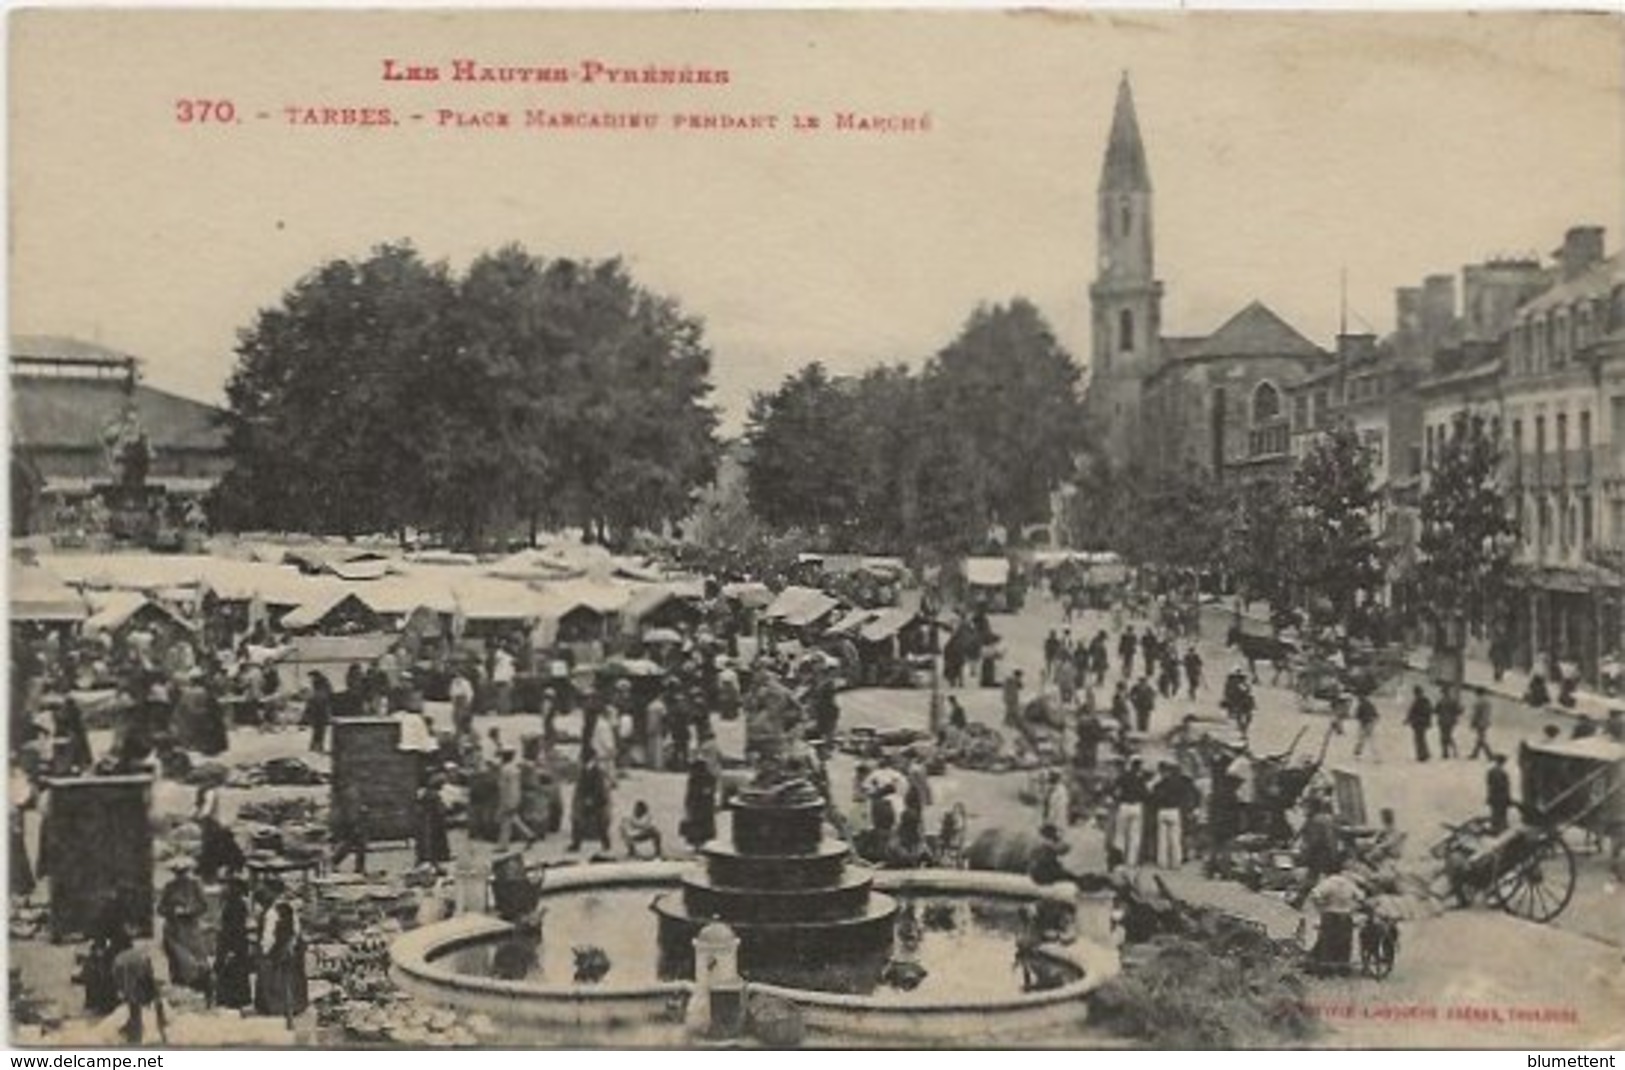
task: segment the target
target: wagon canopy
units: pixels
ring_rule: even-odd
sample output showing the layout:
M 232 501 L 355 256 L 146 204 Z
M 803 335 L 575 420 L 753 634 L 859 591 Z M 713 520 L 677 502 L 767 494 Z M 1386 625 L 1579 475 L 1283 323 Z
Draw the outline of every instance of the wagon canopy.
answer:
M 974 557 L 965 559 L 964 570 L 966 582 L 975 587 L 1003 587 L 1008 584 L 1010 577 L 1010 563 L 1006 558 L 986 557 Z

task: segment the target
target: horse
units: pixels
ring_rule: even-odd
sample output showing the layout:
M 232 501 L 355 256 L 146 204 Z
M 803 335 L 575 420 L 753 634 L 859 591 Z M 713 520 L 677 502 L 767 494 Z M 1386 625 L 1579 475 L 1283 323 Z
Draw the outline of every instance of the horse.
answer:
M 1238 622 L 1232 625 L 1227 634 L 1227 646 L 1238 649 L 1246 661 L 1253 680 L 1256 684 L 1259 679 L 1256 664 L 1260 659 L 1269 662 L 1273 668 L 1272 687 L 1278 683 L 1283 672 L 1291 676 L 1291 659 L 1299 652 L 1297 644 L 1289 640 L 1274 636 L 1259 636 L 1246 633 Z

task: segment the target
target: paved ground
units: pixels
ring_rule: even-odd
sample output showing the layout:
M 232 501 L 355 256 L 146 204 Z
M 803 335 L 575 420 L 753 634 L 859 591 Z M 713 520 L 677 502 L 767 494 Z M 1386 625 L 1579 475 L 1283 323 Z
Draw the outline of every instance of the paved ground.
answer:
M 1600 857 L 1583 858 L 1576 901 L 1555 926 L 1531 926 L 1482 907 L 1406 923 L 1398 969 L 1387 981 L 1316 982 L 1315 1000 L 1328 1008 L 1332 1045 L 1536 1045 L 1560 1047 L 1603 1042 L 1610 1007 L 1617 1022 L 1625 935 L 1625 896 L 1608 880 Z M 1369 812 L 1391 806 L 1411 835 L 1411 853 L 1421 854 L 1446 820 L 1458 821 L 1481 810 L 1484 764 L 1465 761 L 1417 763 L 1409 758 L 1401 699 L 1392 695 L 1381 700 L 1380 760 L 1354 761 L 1350 737 L 1331 738 L 1327 763 L 1360 772 Z M 937 808 L 963 801 L 971 817 L 972 834 L 989 827 L 1033 830 L 1037 816 L 1017 798 L 1027 774 L 995 775 L 953 770 L 933 783 Z M 1305 729 L 1299 748 L 1318 748 L 1329 720 L 1300 710 L 1296 696 L 1265 683 L 1260 689 L 1254 743 L 1263 752 L 1283 749 Z M 928 692 L 864 690 L 842 695 L 843 725 L 880 728 L 927 727 Z M 1009 653 L 1005 668 L 1021 666 L 1029 680 L 1038 680 L 1044 635 L 1062 624 L 1059 607 L 1039 596 L 1020 614 L 993 618 Z M 639 798 L 649 802 L 673 855 L 677 853 L 683 776 L 637 770 L 627 774 L 616 788 L 617 809 Z M 77 1005 L 69 985 L 71 949 L 20 942 L 11 959 L 32 987 Z M 290 732 L 237 732 L 230 757 L 241 762 L 304 752 L 303 735 Z M 1534 738 L 1551 715 L 1508 701 L 1497 702 L 1494 744 L 1510 751 L 1520 738 Z M 1188 869 L 1174 879 L 1182 895 L 1246 905 L 1249 895 L 1237 886 L 1214 884 Z M 1209 690 L 1196 700 L 1159 705 L 1152 730 L 1165 730 L 1188 712 L 1215 715 L 1217 694 Z M 1002 717 L 998 691 L 974 689 L 956 692 L 971 718 L 997 726 Z M 1103 857 L 1102 834 L 1091 826 L 1070 829 L 1075 866 L 1098 867 Z M 155 793 L 159 812 L 184 812 L 191 802 L 187 788 L 165 784 Z M 1219 681 L 1233 660 L 1217 642 L 1201 642 L 1209 680 Z M 531 859 L 562 862 L 574 859 L 555 836 L 532 847 Z M 836 792 L 848 797 L 854 762 L 839 755 L 830 769 Z M 228 816 L 248 797 L 310 790 L 264 788 L 224 793 Z M 489 846 L 467 843 L 458 832 L 453 838 L 453 851 L 480 864 L 489 857 Z M 515 716 L 499 724 L 508 739 L 539 728 L 535 717 Z M 408 850 L 376 852 L 372 865 L 391 870 L 411 863 Z M 719 726 L 725 753 L 742 751 L 739 724 Z M 1072 623 L 1073 634 L 1086 636 L 1110 623 L 1091 613 Z M 1250 908 L 1284 923 L 1282 904 L 1254 899 Z M 1435 1015 L 1422 1030 L 1403 1013 Z M 1481 1017 L 1450 1019 L 1451 1009 Z M 1498 1009 L 1501 1022 L 1485 1016 Z M 482 735 L 495 720 L 479 724 Z

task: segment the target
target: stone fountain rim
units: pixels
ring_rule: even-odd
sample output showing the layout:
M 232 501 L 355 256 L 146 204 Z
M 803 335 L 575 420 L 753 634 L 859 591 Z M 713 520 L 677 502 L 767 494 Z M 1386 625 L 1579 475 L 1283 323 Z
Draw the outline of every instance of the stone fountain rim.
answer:
M 391 944 L 392 971 L 413 990 L 426 985 L 441 995 L 456 991 L 522 999 L 534 1005 L 598 1003 L 633 1000 L 657 1001 L 660 1010 L 671 997 L 693 992 L 693 981 L 671 981 L 622 986 L 547 984 L 472 976 L 435 965 L 435 961 L 455 951 L 515 930 L 512 924 L 490 915 L 463 915 L 408 932 Z M 968 1014 L 986 1020 L 1007 1012 L 1039 1010 L 1077 1002 L 1119 972 L 1117 956 L 1109 949 L 1085 942 L 1084 947 L 1101 954 L 1081 954 L 1074 947 L 1047 944 L 1035 949 L 1043 956 L 1081 970 L 1083 977 L 1056 988 L 991 1001 L 894 1004 L 871 997 L 747 982 L 747 990 L 778 996 L 814 1012 L 857 1013 L 867 1017 L 930 1017 Z M 951 869 L 875 870 L 876 887 L 888 892 L 915 891 L 1075 903 L 1078 896 L 1071 885 L 1042 886 L 1019 874 Z M 641 861 L 581 864 L 549 868 L 541 900 L 569 892 L 641 886 L 679 887 L 681 878 L 694 864 L 689 861 Z

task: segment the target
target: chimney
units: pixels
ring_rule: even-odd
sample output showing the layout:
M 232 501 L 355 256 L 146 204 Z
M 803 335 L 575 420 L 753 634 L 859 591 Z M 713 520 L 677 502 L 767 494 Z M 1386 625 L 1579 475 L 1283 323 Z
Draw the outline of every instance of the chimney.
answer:
M 1563 247 L 1554 254 L 1560 263 L 1563 280 L 1567 281 L 1577 277 L 1604 259 L 1604 228 L 1600 226 L 1586 225 L 1571 228 L 1566 232 Z
M 1339 334 L 1336 339 L 1338 360 L 1350 365 L 1367 359 L 1375 354 L 1377 340 L 1374 334 L 1361 333 L 1357 334 Z
M 1430 353 L 1446 342 L 1454 329 L 1456 312 L 1454 276 L 1447 274 L 1428 275 L 1424 280 L 1422 299 L 1422 328 L 1424 353 Z
M 1422 289 L 1415 287 L 1402 287 L 1395 290 L 1396 304 L 1396 330 L 1402 335 L 1412 335 L 1420 332 L 1422 320 Z

